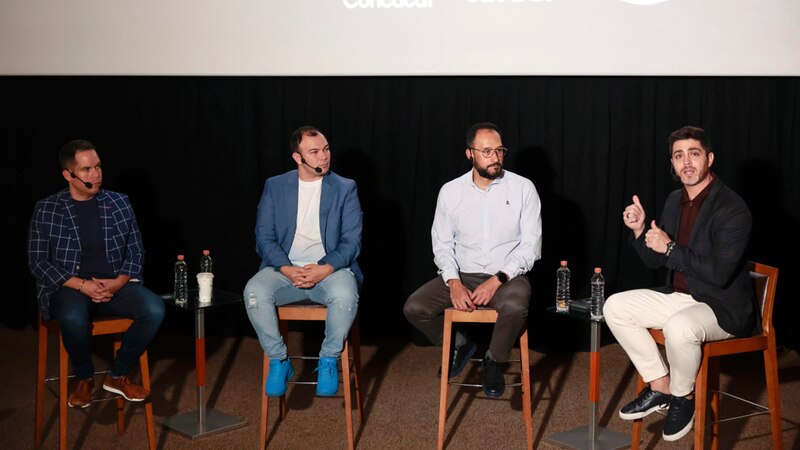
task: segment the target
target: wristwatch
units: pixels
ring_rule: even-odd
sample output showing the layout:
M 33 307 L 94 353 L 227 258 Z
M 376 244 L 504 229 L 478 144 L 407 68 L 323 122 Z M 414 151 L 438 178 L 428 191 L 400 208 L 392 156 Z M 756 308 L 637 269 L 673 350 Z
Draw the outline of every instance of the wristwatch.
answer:
M 669 257 L 669 256 L 673 250 L 676 244 L 675 241 L 672 241 L 667 244 L 667 248 L 665 253 L 664 254 L 665 257 Z
M 494 275 L 496 275 L 498 279 L 501 283 L 502 284 L 506 283 L 508 280 L 508 275 L 501 271 L 499 271 Z

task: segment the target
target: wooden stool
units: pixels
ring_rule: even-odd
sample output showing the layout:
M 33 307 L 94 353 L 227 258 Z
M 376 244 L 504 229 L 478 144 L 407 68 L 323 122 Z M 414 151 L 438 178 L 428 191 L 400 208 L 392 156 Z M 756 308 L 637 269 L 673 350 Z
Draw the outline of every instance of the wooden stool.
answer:
M 763 412 L 757 414 L 770 414 L 772 441 L 772 449 L 780 450 L 782 446 L 779 388 L 775 332 L 772 325 L 772 318 L 778 273 L 777 268 L 753 262 L 748 262 L 748 269 L 753 280 L 757 301 L 761 309 L 762 324 L 762 332 L 753 336 L 706 342 L 702 343 L 702 358 L 700 368 L 696 377 L 695 388 L 694 449 L 702 449 L 705 443 L 706 419 L 710 400 L 712 425 L 711 448 L 717 450 L 719 443 L 719 393 L 752 404 Z M 719 358 L 723 356 L 755 351 L 761 351 L 763 356 L 769 407 L 764 407 L 718 390 L 719 386 Z M 632 426 L 632 449 L 639 449 L 641 436 L 642 419 L 636 419 Z M 650 329 L 650 334 L 658 344 L 664 345 L 665 339 L 661 329 Z M 637 375 L 637 394 L 645 387 L 641 376 Z M 724 419 L 726 421 L 748 417 L 754 414 L 740 416 Z
M 359 424 L 362 423 L 363 414 L 360 390 L 360 339 L 359 320 L 357 315 L 351 327 L 349 334 L 344 343 L 341 358 L 342 381 L 344 394 L 346 429 L 349 449 L 354 449 L 354 441 L 350 379 L 351 375 L 351 359 L 350 348 L 352 344 L 352 371 L 354 380 Z M 277 308 L 280 330 L 283 339 L 287 343 L 288 331 L 289 321 L 326 321 L 327 309 L 324 305 L 311 302 L 299 302 Z M 264 391 L 264 387 L 269 371 L 269 359 L 265 353 L 263 360 L 262 382 L 261 387 L 262 392 L 260 436 L 261 448 L 265 450 L 268 422 L 269 398 Z M 286 395 L 280 397 L 279 404 L 279 420 L 283 420 L 286 416 Z M 296 357 L 289 356 L 293 359 L 319 359 L 315 357 L 302 356 Z M 316 384 L 316 382 L 295 382 L 289 381 L 293 384 Z
M 478 307 L 480 308 L 471 312 L 456 310 L 452 308 L 446 309 L 444 315 L 444 328 L 443 337 L 439 413 L 438 442 L 438 450 L 444 449 L 444 437 L 447 414 L 448 388 L 450 384 L 448 380 L 450 364 L 450 349 L 452 337 L 452 324 L 456 322 L 477 323 L 496 323 L 498 315 L 497 310 L 486 307 Z M 523 330 L 519 339 L 522 382 L 520 384 L 522 391 L 522 407 L 523 419 L 526 429 L 527 449 L 533 449 L 530 371 L 530 364 L 528 350 L 528 335 L 526 326 Z
M 59 413 L 59 449 L 66 450 L 67 428 L 68 372 L 68 357 L 58 325 L 55 321 L 44 321 L 40 319 L 38 334 L 38 356 L 35 401 L 35 447 L 40 448 L 42 441 L 42 428 L 45 385 L 47 381 L 59 381 L 58 397 Z M 99 318 L 92 321 L 92 336 L 115 334 L 113 347 L 115 355 L 121 345 L 121 334 L 125 332 L 132 323 L 132 319 L 116 318 Z M 48 340 L 48 333 L 58 335 L 59 343 L 59 377 L 46 378 L 46 369 Z M 151 450 L 155 449 L 155 434 L 151 400 L 149 398 L 144 401 L 148 443 Z M 150 382 L 147 355 L 146 350 L 139 358 L 143 388 L 150 391 Z M 118 435 L 122 436 L 125 430 L 124 417 L 124 400 L 117 395 L 117 425 Z

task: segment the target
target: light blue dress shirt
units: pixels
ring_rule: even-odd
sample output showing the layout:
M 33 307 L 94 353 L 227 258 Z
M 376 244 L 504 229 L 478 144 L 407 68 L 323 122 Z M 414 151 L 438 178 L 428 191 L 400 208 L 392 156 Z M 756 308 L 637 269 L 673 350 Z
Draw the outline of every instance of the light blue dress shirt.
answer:
M 493 180 L 485 191 L 479 188 L 472 180 L 472 171 L 445 184 L 440 190 L 431 232 L 434 261 L 444 282 L 459 278 L 459 272 L 493 274 L 502 271 L 511 279 L 529 271 L 541 256 L 541 202 L 532 181 L 504 169 L 503 176 Z

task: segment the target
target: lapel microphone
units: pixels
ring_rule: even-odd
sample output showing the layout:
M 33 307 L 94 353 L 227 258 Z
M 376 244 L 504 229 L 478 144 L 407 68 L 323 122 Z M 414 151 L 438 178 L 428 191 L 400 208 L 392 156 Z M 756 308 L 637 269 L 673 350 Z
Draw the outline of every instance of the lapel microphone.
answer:
M 71 171 L 69 171 L 70 174 L 72 178 L 76 179 L 83 183 L 84 185 L 87 189 L 91 189 L 93 186 L 93 184 L 89 182 L 84 181 Z

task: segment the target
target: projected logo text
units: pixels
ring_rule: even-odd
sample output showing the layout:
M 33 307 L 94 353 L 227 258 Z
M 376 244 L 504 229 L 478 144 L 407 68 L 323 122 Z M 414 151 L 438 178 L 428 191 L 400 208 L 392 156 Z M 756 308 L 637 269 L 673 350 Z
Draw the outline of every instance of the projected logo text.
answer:
M 433 4 L 433 0 L 342 0 L 344 6 L 350 9 L 359 8 L 363 9 L 382 8 L 395 8 L 399 9 L 404 8 L 432 8 Z

